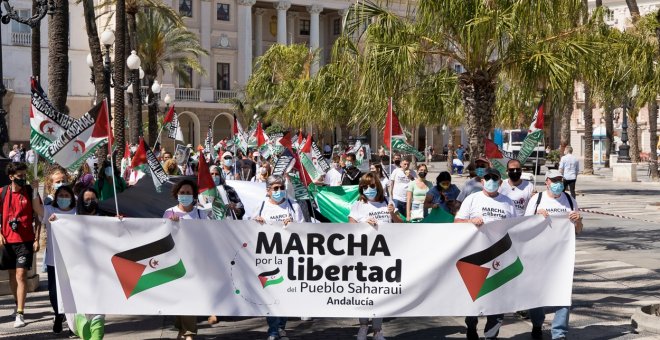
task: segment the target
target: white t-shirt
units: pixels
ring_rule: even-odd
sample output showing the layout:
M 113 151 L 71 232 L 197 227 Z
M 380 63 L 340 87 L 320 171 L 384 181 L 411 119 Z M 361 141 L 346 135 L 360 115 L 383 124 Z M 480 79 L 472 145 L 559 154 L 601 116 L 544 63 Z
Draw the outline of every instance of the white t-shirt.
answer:
M 52 214 L 63 215 L 76 215 L 76 209 L 74 208 L 68 211 L 63 211 L 50 205 L 44 205 L 44 216 L 42 222 L 46 229 L 47 235 L 47 240 L 45 257 L 44 261 L 47 266 L 54 266 L 54 259 L 53 255 L 54 253 L 52 231 L 51 224 L 49 220 Z
M 381 185 L 385 193 L 387 193 L 389 192 L 388 187 L 390 180 L 386 177 L 384 177 L 380 179 Z
M 295 202 L 287 198 L 278 204 L 272 204 L 268 198 L 258 205 L 252 215 L 252 220 L 259 216 L 263 218 L 266 223 L 271 224 L 283 221 L 291 216 L 292 221 L 298 223 L 304 223 L 304 218 L 300 206 Z
M 533 194 L 534 189 L 534 185 L 528 181 L 524 180 L 517 186 L 512 186 L 509 180 L 504 180 L 498 191 L 501 194 L 506 196 L 512 200 L 515 205 L 517 216 L 523 216 L 526 208 Z
M 377 220 L 379 224 L 382 223 L 390 223 L 392 222 L 390 213 L 388 211 L 388 204 L 387 200 L 381 202 L 369 201 L 365 203 L 361 200 L 357 200 L 352 206 L 348 217 L 352 218 L 358 222 L 366 222 L 368 218 L 373 218 Z
M 487 196 L 483 191 L 474 193 L 466 197 L 456 215 L 456 219 L 469 219 L 479 217 L 483 219 L 484 223 L 500 220 L 517 216 L 513 202 L 506 196 L 499 194 L 494 197 Z
M 573 211 L 577 211 L 578 207 L 577 202 L 571 197 L 565 193 L 563 193 L 557 198 L 551 197 L 545 192 L 535 194 L 531 199 L 525 211 L 525 216 L 530 216 L 535 214 L 535 210 L 541 209 L 545 209 L 549 215 L 555 216 L 560 215 L 568 215 L 571 211 L 571 206 L 569 202 L 569 198 L 573 204 Z M 538 207 L 535 205 L 538 199 L 538 195 L 542 195 Z
M 392 198 L 401 201 L 407 201 L 407 192 L 408 186 L 411 180 L 405 173 L 401 168 L 396 168 L 392 173 L 389 180 L 393 183 L 392 194 Z M 411 178 L 415 178 L 416 174 L 414 170 L 409 169 Z
M 339 186 L 341 185 L 341 181 L 342 175 L 337 169 L 332 168 L 325 174 L 324 179 L 324 184 L 328 185 L 329 186 Z
M 559 171 L 563 171 L 563 175 L 564 179 L 569 180 L 575 180 L 579 171 L 579 161 L 576 157 L 571 154 L 566 154 L 561 158 L 559 166 Z
M 204 211 L 197 208 L 199 207 L 193 207 L 193 209 L 189 212 L 184 211 L 180 209 L 178 205 L 173 207 L 166 210 L 162 218 L 169 218 L 174 215 L 177 215 L 181 219 L 208 219 L 208 215 L 209 211 Z

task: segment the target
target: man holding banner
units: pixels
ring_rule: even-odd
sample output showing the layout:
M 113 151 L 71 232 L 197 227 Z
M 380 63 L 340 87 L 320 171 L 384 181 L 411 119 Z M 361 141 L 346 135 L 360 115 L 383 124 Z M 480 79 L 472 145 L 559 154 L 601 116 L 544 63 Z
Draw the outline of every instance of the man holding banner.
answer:
M 479 228 L 490 222 L 516 217 L 516 212 L 514 203 L 507 197 L 498 193 L 498 190 L 502 182 L 500 172 L 493 168 L 486 168 L 482 180 L 483 190 L 469 195 L 464 200 L 455 218 L 455 223 L 471 223 Z M 487 315 L 487 322 L 484 331 L 484 335 L 486 339 L 496 339 L 503 321 L 503 314 Z M 465 321 L 467 328 L 467 340 L 478 340 L 479 338 L 477 331 L 478 316 L 466 316 Z

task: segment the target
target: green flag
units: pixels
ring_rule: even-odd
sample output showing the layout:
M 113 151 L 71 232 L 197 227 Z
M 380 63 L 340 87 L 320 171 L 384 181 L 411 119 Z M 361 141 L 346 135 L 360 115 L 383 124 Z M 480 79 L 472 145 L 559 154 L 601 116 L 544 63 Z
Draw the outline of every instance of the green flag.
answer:
M 543 138 L 543 130 L 537 130 L 527 135 L 523 142 L 523 144 L 518 155 L 518 159 L 523 165 L 527 159 L 538 145 L 538 144 Z
M 351 207 L 357 200 L 359 196 L 358 187 L 357 185 L 349 186 L 335 186 L 331 187 L 325 186 L 315 186 L 314 184 L 310 184 L 309 188 L 317 203 L 321 213 L 333 223 L 347 223 Z

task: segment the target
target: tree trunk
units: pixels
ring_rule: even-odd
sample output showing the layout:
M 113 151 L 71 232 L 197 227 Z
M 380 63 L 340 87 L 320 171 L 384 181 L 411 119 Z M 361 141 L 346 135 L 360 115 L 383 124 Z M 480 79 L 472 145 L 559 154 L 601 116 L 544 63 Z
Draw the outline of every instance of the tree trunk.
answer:
M 82 1 L 89 47 L 93 62 L 94 85 L 96 93 L 96 98 L 97 102 L 103 100 L 105 91 L 104 87 L 105 85 L 105 74 L 103 68 L 103 56 L 97 28 L 94 7 L 94 0 L 84 0 Z
M 614 150 L 614 108 L 613 104 L 610 102 L 606 104 L 605 110 L 604 117 L 606 129 L 606 137 L 605 141 L 606 145 L 606 154 L 605 167 L 608 168 L 610 167 L 610 157 Z
M 638 133 L 638 125 L 637 118 L 639 113 L 636 108 L 628 111 L 628 131 L 630 151 L 630 158 L 633 163 L 639 163 L 640 159 L 640 153 Z
M 570 145 L 571 127 L 571 120 L 573 111 L 574 103 L 574 86 L 571 86 L 570 94 L 561 114 L 560 139 L 560 152 L 562 155 L 566 146 Z
M 69 5 L 68 0 L 54 0 L 56 10 L 48 21 L 49 39 L 48 76 L 48 86 L 49 98 L 58 111 L 68 114 L 68 110 L 66 105 L 68 88 L 68 78 L 69 62 L 68 58 L 69 40 Z
M 495 89 L 496 84 L 495 77 L 487 71 L 479 70 L 472 73 L 465 72 L 460 75 L 458 79 L 465 113 L 467 132 L 470 138 L 469 153 L 471 162 L 484 155 L 485 150 L 484 146 L 484 142 L 492 128 L 492 122 L 494 118 L 494 107 L 496 98 Z
M 583 83 L 585 97 L 584 102 L 584 139 L 585 143 L 584 148 L 584 168 L 583 173 L 589 175 L 594 175 L 593 164 L 593 109 L 592 102 L 590 85 L 585 81 Z
M 650 144 L 650 165 L 649 163 L 650 171 L 650 175 L 653 180 L 657 181 L 659 177 L 658 170 L 658 159 L 656 150 L 658 141 L 657 130 L 658 108 L 658 104 L 655 98 L 649 103 L 648 112 L 649 110 L 648 119 L 649 124 Z
M 142 114 L 141 105 L 142 97 L 140 94 L 140 88 L 141 86 L 139 78 L 139 70 L 133 70 L 132 73 L 134 81 L 133 84 L 132 107 L 132 113 L 130 119 L 130 130 L 129 134 L 131 143 L 138 143 L 140 136 L 143 136 L 142 125 Z M 136 21 L 136 13 L 128 11 L 127 14 L 127 22 L 130 45 L 131 49 L 138 52 L 137 32 Z
M 157 96 L 152 92 L 151 87 L 156 77 L 152 75 L 147 77 L 149 86 L 148 85 L 147 91 L 149 102 L 154 101 L 156 102 L 152 105 L 148 105 L 148 128 L 149 144 L 151 147 L 155 146 L 157 140 L 158 128 L 158 102 L 155 97 Z
M 114 96 L 114 124 L 115 144 L 117 147 L 117 158 L 115 162 L 123 158 L 125 141 L 125 102 L 124 91 L 121 87 L 125 82 L 125 69 L 126 51 L 126 19 L 125 0 L 116 0 L 115 5 L 115 35 L 116 39 L 115 48 L 115 60 L 119 62 L 114 63 L 114 83 L 120 85 L 115 87 Z
M 632 18 L 633 24 L 640 18 L 640 11 L 638 7 L 637 2 L 636 0 L 625 0 Z
M 40 22 L 36 26 L 31 29 L 31 56 L 32 70 L 32 74 L 36 79 L 40 80 L 41 70 L 41 57 L 40 34 Z M 37 5 L 37 0 L 32 0 L 32 11 L 33 15 L 38 12 Z

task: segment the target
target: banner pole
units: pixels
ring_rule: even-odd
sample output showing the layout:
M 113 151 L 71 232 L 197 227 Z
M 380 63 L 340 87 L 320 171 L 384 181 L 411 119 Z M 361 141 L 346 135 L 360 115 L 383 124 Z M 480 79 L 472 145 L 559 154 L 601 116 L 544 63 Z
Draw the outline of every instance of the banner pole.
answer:
M 389 134 L 389 146 L 388 144 L 389 152 L 389 166 L 390 176 L 392 172 L 393 153 L 392 151 L 392 147 L 393 119 L 393 100 L 391 96 L 389 99 L 389 105 L 388 105 L 391 110 L 388 110 L 389 120 L 390 129 Z
M 153 152 L 155 153 L 156 151 L 155 149 L 160 143 L 161 134 L 163 130 L 164 126 L 164 123 L 161 127 L 157 136 L 157 139 L 152 151 Z

